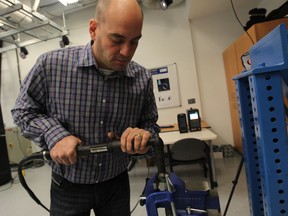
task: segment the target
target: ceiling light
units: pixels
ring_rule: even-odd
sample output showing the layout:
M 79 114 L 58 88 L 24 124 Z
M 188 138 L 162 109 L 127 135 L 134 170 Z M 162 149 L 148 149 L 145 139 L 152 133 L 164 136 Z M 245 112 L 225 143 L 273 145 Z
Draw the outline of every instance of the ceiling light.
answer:
M 28 54 L 29 54 L 27 49 L 24 47 L 20 47 L 20 53 L 19 54 L 22 59 L 25 59 Z
M 61 48 L 64 48 L 65 46 L 70 44 L 69 38 L 68 37 L 64 35 L 63 37 L 62 35 L 62 39 L 59 43 Z
M 170 5 L 173 3 L 173 0 L 161 0 L 160 2 L 160 6 L 162 10 L 166 10 L 169 6 Z
M 61 2 L 64 6 L 68 6 L 66 5 L 70 4 L 78 2 L 78 0 L 59 0 L 59 2 Z

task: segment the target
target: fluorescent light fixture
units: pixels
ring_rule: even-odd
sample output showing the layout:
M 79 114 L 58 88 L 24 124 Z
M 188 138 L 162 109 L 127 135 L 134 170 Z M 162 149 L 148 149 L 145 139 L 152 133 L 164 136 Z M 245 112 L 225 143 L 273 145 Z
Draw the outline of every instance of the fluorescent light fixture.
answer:
M 78 2 L 78 0 L 59 0 L 59 2 L 61 2 L 64 6 L 68 6 L 66 5 L 70 4 Z

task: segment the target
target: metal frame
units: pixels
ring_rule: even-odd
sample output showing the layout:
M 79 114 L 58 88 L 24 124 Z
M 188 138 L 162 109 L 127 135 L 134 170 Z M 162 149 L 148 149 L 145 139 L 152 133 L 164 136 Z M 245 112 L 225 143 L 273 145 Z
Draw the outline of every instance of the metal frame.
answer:
M 258 216 L 264 215 L 267 216 L 286 215 L 288 212 L 288 168 L 287 164 L 288 148 L 285 102 L 288 79 L 288 52 L 287 33 L 284 23 L 276 28 L 253 46 L 249 51 L 250 57 L 252 63 L 251 70 L 245 71 L 241 74 L 233 78 L 235 80 L 239 109 L 239 113 L 242 131 L 244 159 L 245 159 L 247 180 L 251 215 Z
M 5 46 L 0 49 L 0 53 L 1 53 L 21 47 L 56 38 L 60 38 L 64 35 L 68 35 L 68 31 L 65 26 L 61 26 L 51 20 L 50 20 L 43 15 L 39 13 L 27 6 L 17 0 L 0 0 L 0 22 L 5 25 L 0 29 L 5 30 L 0 33 L 0 40 L 2 40 L 10 45 Z M 12 17 L 16 17 L 20 18 L 23 17 L 23 19 L 27 18 L 32 21 L 29 23 L 25 23 L 21 24 L 21 22 L 16 24 L 9 19 L 9 14 Z M 28 39 L 21 41 L 21 39 L 16 40 L 14 36 L 18 36 L 21 34 Z

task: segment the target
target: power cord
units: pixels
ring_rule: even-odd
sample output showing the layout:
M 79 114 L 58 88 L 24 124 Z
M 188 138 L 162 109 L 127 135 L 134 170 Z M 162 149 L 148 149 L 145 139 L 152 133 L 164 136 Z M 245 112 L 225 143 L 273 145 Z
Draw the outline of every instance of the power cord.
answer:
M 17 184 L 21 181 L 17 180 L 19 181 L 16 181 L 18 176 L 17 172 L 16 175 L 12 178 L 11 179 L 9 183 L 10 183 L 9 186 L 8 186 L 5 188 L 1 190 L 0 191 L 0 193 L 4 191 L 9 190 L 11 188 L 13 188 L 11 187 L 15 184 Z M 1 187 L 2 187 L 1 185 L 0 189 Z
M 147 185 L 147 181 L 148 182 L 150 178 L 149 179 L 150 171 L 150 165 L 149 166 L 148 164 L 150 164 L 150 160 L 152 158 L 146 158 L 147 161 L 147 176 L 145 181 L 145 185 L 142 193 L 141 196 L 144 196 L 145 194 L 145 190 Z M 132 216 L 132 214 L 138 206 L 140 202 L 141 199 L 139 198 L 133 208 L 130 213 Z
M 140 199 L 138 199 L 138 200 L 134 207 L 131 211 L 130 213 L 132 216 L 132 214 L 139 204 L 140 203 Z
M 233 0 L 230 0 L 231 6 L 234 14 L 237 20 L 241 26 L 242 28 L 248 36 L 250 39 L 253 45 L 255 44 L 255 43 L 252 38 L 250 34 L 249 35 L 248 31 L 246 31 L 237 14 L 234 6 Z

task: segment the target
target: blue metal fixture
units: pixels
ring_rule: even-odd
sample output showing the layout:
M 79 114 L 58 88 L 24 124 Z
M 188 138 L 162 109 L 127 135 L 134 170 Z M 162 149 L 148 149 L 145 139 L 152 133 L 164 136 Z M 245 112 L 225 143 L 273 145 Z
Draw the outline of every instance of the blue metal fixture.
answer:
M 251 62 L 251 69 L 246 71 L 234 77 L 236 87 L 242 133 L 244 158 L 246 167 L 246 172 L 251 215 L 256 216 L 276 216 L 288 215 L 288 150 L 287 127 L 286 121 L 287 117 L 288 95 L 288 54 L 287 31 L 285 25 L 281 24 L 254 45 L 249 51 Z
M 162 191 L 158 189 L 161 182 L 159 182 L 157 178 L 158 178 L 156 173 L 148 182 L 145 189 L 146 200 L 145 203 L 148 216 L 158 216 L 158 208 L 172 209 L 172 213 L 174 207 L 174 215 L 181 216 L 207 216 L 209 215 L 207 210 L 211 209 L 216 210 L 220 213 L 220 206 L 219 199 L 218 195 L 211 195 L 209 190 L 196 190 L 190 191 L 185 188 L 185 184 L 175 173 L 171 172 L 170 174 L 165 177 L 167 181 L 162 183 L 168 188 Z

